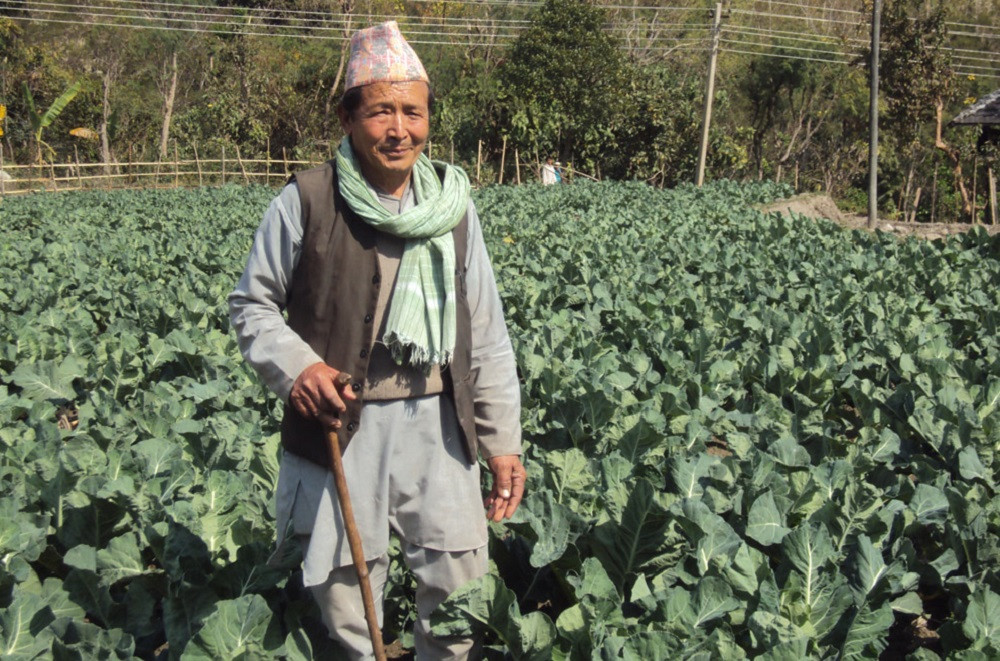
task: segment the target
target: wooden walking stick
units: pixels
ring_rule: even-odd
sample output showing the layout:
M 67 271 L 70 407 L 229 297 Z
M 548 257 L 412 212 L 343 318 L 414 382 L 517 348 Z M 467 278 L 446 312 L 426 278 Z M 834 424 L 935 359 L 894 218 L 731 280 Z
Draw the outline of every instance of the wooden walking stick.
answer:
M 339 441 L 336 430 L 328 430 L 326 436 L 330 457 L 330 467 L 332 471 L 353 561 L 357 574 L 362 595 L 364 610 L 375 657 L 379 661 L 385 661 L 386 657 L 369 578 L 369 574 L 360 536 L 354 517 L 353 510 L 345 475 Z M 350 383 L 351 375 L 340 371 L 335 381 L 336 385 L 341 387 Z

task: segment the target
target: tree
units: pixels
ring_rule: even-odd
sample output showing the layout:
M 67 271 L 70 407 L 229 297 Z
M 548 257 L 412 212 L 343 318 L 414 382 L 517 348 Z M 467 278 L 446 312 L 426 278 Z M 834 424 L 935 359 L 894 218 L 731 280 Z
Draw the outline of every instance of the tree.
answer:
M 613 130 L 612 148 L 606 149 L 602 159 L 602 171 L 606 176 L 644 180 L 660 186 L 675 185 L 682 181 L 691 180 L 696 166 L 704 92 L 704 80 L 680 68 L 646 63 L 641 69 L 633 64 L 634 74 L 630 76 L 631 82 L 619 101 L 620 116 Z
M 610 146 L 625 86 L 625 69 L 619 43 L 606 31 L 605 11 L 582 0 L 548 0 L 534 15 L 530 27 L 518 36 L 499 72 L 502 92 L 506 108 L 503 126 L 522 149 L 546 154 L 556 152 L 563 160 L 574 160 L 587 169 L 598 169 L 602 153 Z
M 944 6 L 928 9 L 921 0 L 893 0 L 885 5 L 882 20 L 883 47 L 880 58 L 880 74 L 883 110 L 880 123 L 884 129 L 884 144 L 890 148 L 884 150 L 882 168 L 884 180 L 894 176 L 898 199 L 895 206 L 905 214 L 914 186 L 915 175 L 923 154 L 921 135 L 925 140 L 930 137 L 926 130 L 933 120 L 938 101 L 948 96 L 953 74 L 946 48 L 948 39 Z
M 52 103 L 44 112 L 36 109 L 34 98 L 27 84 L 24 85 L 25 102 L 28 108 L 30 121 L 36 148 L 36 159 L 39 164 L 43 163 L 43 156 L 42 147 L 46 148 L 51 155 L 55 155 L 54 151 L 42 138 L 43 130 L 52 124 L 55 119 L 62 113 L 65 108 L 79 92 L 81 87 L 79 81 L 75 82 L 61 94 Z

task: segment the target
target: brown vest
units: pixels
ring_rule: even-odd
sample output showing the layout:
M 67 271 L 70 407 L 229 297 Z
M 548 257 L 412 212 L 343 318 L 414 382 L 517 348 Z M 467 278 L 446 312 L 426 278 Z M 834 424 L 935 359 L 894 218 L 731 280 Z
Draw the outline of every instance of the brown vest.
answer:
M 342 452 L 359 429 L 363 396 L 361 384 L 365 384 L 376 333 L 374 320 L 381 280 L 377 249 L 378 231 L 358 217 L 347 205 L 337 188 L 335 163 L 331 161 L 321 166 L 292 176 L 298 185 L 304 231 L 301 254 L 293 275 L 287 306 L 288 324 L 328 365 L 351 374 L 358 401 L 344 401 L 347 406 L 338 435 Z M 442 373 L 446 389 L 451 391 L 468 461 L 476 461 L 478 447 L 475 426 L 471 366 L 471 316 L 467 298 L 466 269 L 468 218 L 464 217 L 453 230 L 456 254 L 457 336 L 452 362 Z M 291 406 L 286 404 L 281 427 L 281 441 L 284 449 L 328 468 L 330 461 L 322 426 L 314 420 L 304 418 Z

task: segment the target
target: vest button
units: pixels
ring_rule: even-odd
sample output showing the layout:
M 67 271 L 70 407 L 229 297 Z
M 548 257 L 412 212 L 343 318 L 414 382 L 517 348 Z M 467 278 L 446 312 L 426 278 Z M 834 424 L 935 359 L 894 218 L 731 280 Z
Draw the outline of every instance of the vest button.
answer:
M 360 357 L 363 359 L 367 357 L 368 355 L 368 350 L 366 349 L 362 349 L 360 352 Z
M 350 422 L 347 426 L 347 430 L 348 432 L 352 432 L 356 429 L 356 425 L 355 422 Z
M 364 318 L 364 323 L 368 324 L 372 322 L 373 318 L 372 314 L 367 314 Z
M 352 384 L 352 389 L 355 393 L 361 390 L 361 385 L 356 382 Z

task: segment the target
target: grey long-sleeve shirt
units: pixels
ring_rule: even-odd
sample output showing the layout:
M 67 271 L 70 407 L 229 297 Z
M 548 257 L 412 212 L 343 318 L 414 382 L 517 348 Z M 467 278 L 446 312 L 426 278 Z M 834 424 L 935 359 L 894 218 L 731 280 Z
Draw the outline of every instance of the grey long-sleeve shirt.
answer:
M 256 233 L 244 273 L 229 299 L 230 316 L 242 354 L 271 390 L 286 402 L 296 378 L 307 366 L 323 360 L 287 324 L 283 314 L 293 275 L 300 255 L 304 229 L 298 188 L 294 183 L 285 187 L 269 206 Z M 472 333 L 471 369 L 476 373 L 475 415 L 479 444 L 485 457 L 521 453 L 520 394 L 514 358 L 491 265 L 484 244 L 480 222 L 474 204 L 470 199 L 468 213 L 467 283 Z M 388 210 L 399 213 L 412 207 L 415 202 L 412 185 L 400 199 L 374 191 Z

